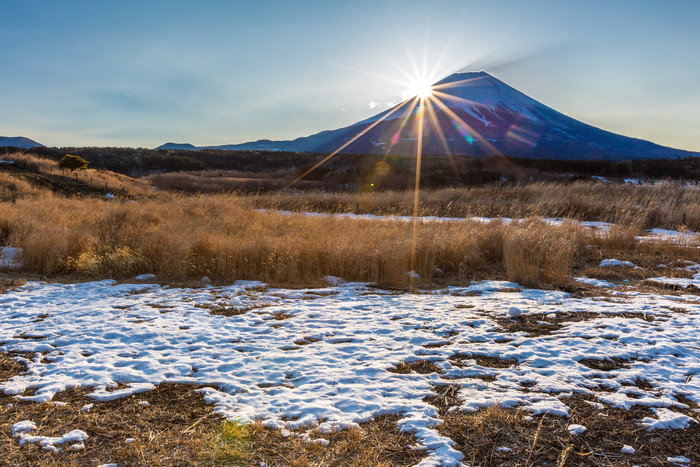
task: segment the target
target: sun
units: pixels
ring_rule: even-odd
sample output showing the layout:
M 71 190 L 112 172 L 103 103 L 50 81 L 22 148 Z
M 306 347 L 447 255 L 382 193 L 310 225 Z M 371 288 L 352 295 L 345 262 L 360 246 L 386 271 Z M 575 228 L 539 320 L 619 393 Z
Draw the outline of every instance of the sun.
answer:
M 411 82 L 408 93 L 409 98 L 412 97 L 416 97 L 422 100 L 429 98 L 433 94 L 433 90 L 432 85 L 430 80 L 426 78 L 417 78 Z

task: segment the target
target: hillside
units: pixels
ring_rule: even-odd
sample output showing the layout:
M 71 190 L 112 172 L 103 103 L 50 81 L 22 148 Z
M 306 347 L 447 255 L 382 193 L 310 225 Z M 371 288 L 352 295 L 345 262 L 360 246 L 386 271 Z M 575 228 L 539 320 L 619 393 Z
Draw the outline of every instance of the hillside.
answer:
M 0 200 L 11 200 L 31 196 L 40 196 L 54 194 L 59 194 L 73 196 L 103 196 L 109 193 L 115 193 L 132 194 L 145 192 L 147 188 L 143 182 L 128 176 L 101 169 L 90 169 L 72 172 L 59 168 L 56 161 L 27 154 L 13 153 L 0 157 L 0 179 L 3 183 L 0 187 Z

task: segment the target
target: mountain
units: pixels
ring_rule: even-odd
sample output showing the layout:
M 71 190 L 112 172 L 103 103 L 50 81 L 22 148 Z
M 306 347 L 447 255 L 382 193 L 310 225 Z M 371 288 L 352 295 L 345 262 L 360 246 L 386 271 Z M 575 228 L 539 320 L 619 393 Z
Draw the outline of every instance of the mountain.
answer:
M 43 147 L 42 144 L 28 138 L 24 137 L 6 137 L 0 136 L 0 147 L 15 147 L 19 148 L 28 149 L 35 147 Z
M 187 143 L 178 143 L 168 142 L 156 148 L 157 149 L 161 149 L 182 150 L 194 150 L 198 149 L 197 147 L 191 144 Z
M 455 73 L 433 85 L 433 94 L 421 108 L 418 98 L 410 99 L 370 118 L 341 129 L 326 131 L 289 141 L 262 141 L 222 146 L 208 146 L 207 149 L 260 150 L 330 153 L 342 148 L 341 153 L 415 155 L 420 115 L 424 111 L 423 153 L 430 155 L 450 154 L 476 156 L 488 156 L 501 153 L 506 156 L 574 160 L 619 160 L 686 157 L 700 154 L 661 146 L 647 141 L 615 134 L 575 120 L 529 97 L 485 72 Z

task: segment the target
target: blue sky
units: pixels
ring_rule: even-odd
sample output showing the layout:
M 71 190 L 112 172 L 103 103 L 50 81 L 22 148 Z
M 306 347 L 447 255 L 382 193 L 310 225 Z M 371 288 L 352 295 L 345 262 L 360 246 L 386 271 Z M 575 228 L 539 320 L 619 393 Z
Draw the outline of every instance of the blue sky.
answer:
M 700 2 L 675 0 L 659 1 L 466 1 L 256 1 L 70 1 L 0 0 L 0 136 L 27 136 L 47 145 L 155 147 L 169 140 L 204 145 L 239 143 L 263 138 L 287 139 L 353 124 L 400 100 L 406 86 L 397 83 L 415 62 L 438 68 L 442 75 L 455 71 L 486 71 L 541 102 L 582 121 L 610 131 L 700 152 L 700 29 L 695 25 L 700 15 Z

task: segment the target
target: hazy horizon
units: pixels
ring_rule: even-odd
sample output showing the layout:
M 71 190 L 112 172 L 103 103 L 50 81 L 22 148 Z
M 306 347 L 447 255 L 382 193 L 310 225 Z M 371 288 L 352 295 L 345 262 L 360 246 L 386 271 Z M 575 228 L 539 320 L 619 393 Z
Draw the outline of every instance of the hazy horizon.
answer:
M 577 2 L 501 2 L 497 5 L 463 1 L 355 2 L 344 4 L 270 1 L 240 6 L 230 2 L 112 2 L 18 2 L 5 6 L 0 23 L 0 108 L 0 135 L 28 137 L 48 146 L 109 146 L 156 147 L 168 141 L 198 145 L 234 144 L 261 139 L 290 139 L 353 124 L 399 102 L 406 90 L 404 71 L 412 76 L 414 67 L 436 68 L 435 81 L 455 71 L 485 71 L 540 102 L 581 121 L 609 131 L 681 149 L 700 151 L 700 115 L 695 111 L 700 103 L 700 50 L 700 32 L 693 27 L 700 5 L 677 1 L 655 6 L 625 0 L 611 4 L 597 0 L 582 6 Z

